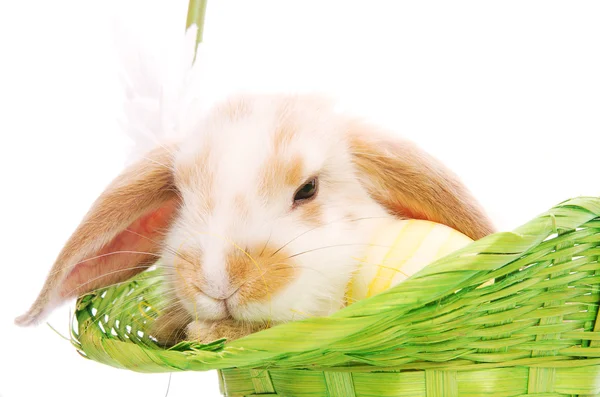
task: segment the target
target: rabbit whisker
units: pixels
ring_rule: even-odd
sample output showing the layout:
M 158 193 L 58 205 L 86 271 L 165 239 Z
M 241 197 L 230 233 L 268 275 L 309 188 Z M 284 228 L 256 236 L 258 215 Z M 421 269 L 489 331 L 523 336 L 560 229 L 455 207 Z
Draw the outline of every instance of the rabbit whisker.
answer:
M 326 227 L 338 222 L 353 222 L 365 220 L 381 219 L 385 219 L 388 217 L 378 216 L 376 217 L 365 217 L 350 219 L 340 218 L 312 228 L 305 231 L 301 233 L 295 237 L 290 240 L 274 252 L 271 256 L 272 257 L 294 241 L 303 236 L 307 234 L 320 228 Z
M 336 244 L 328 246 L 320 247 L 312 249 L 306 250 L 302 252 L 291 255 L 284 259 L 288 259 L 316 251 L 333 248 L 339 247 L 350 246 L 362 246 L 375 247 L 390 248 L 392 247 L 388 245 L 370 244 L 354 243 L 350 243 L 348 244 Z

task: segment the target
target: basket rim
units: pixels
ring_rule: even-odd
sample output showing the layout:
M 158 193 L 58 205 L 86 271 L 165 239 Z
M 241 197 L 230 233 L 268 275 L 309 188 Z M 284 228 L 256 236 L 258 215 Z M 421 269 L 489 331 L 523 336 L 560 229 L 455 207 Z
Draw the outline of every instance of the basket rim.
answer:
M 313 318 L 280 325 L 227 343 L 222 340 L 208 345 L 186 342 L 169 349 L 164 349 L 150 343 L 137 344 L 112 337 L 95 324 L 95 319 L 89 304 L 107 291 L 117 291 L 113 286 L 78 298 L 72 330 L 72 343 L 83 356 L 112 366 L 142 372 L 170 372 L 184 370 L 205 370 L 231 368 L 307 368 L 324 371 L 395 371 L 404 369 L 402 365 L 373 365 L 369 363 L 348 367 L 352 360 L 353 348 L 365 333 L 401 316 L 446 300 L 458 290 L 465 290 L 487 278 L 502 276 L 506 266 L 529 254 L 533 248 L 542 247 L 548 237 L 565 230 L 573 231 L 600 216 L 600 197 L 578 197 L 563 202 L 511 232 L 499 232 L 483 238 L 429 265 L 402 283 L 386 291 L 348 306 L 328 317 Z M 433 368 L 443 368 L 449 365 L 466 370 L 473 365 L 494 368 L 510 365 L 551 366 L 555 367 L 563 364 L 564 356 L 553 356 L 530 359 L 516 358 L 509 363 L 470 363 L 458 354 L 444 362 L 427 364 Z M 570 366 L 600 365 L 600 358 L 590 357 L 570 362 Z M 445 280 L 444 289 L 426 290 L 429 281 L 441 277 Z M 144 284 L 145 272 L 120 289 L 131 288 L 135 283 Z M 335 357 L 331 362 L 319 364 L 319 356 Z M 369 347 L 370 342 L 377 349 L 377 340 L 362 343 L 361 350 Z

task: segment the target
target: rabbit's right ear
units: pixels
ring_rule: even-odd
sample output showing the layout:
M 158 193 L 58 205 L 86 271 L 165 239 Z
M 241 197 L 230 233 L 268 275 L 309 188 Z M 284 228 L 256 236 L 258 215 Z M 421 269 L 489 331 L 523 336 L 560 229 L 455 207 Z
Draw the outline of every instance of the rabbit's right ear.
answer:
M 473 239 L 478 239 L 494 232 L 494 227 L 488 217 L 460 179 L 440 162 L 412 143 L 390 135 L 361 122 L 351 122 L 347 132 L 349 148 L 360 182 L 375 201 L 384 207 L 388 212 L 401 218 L 422 219 L 444 224 L 459 231 Z
M 28 325 L 39 322 L 54 308 L 69 298 L 78 296 L 89 291 L 123 281 L 147 268 L 155 261 L 160 250 L 165 232 L 171 224 L 179 206 L 179 200 L 174 184 L 172 155 L 167 148 L 160 148 L 151 152 L 143 159 L 132 165 L 113 181 L 99 197 L 61 251 L 37 299 L 28 312 L 15 320 L 18 325 Z

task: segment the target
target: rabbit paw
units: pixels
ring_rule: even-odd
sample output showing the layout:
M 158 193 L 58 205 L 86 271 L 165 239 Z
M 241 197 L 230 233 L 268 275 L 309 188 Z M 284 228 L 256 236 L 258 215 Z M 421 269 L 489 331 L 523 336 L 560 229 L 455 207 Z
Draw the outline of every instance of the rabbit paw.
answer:
M 209 343 L 219 339 L 235 340 L 266 328 L 268 326 L 261 324 L 252 324 L 244 323 L 231 319 L 224 319 L 226 320 L 214 321 L 205 321 L 199 320 L 191 322 L 186 328 L 187 339 L 197 341 L 201 343 Z

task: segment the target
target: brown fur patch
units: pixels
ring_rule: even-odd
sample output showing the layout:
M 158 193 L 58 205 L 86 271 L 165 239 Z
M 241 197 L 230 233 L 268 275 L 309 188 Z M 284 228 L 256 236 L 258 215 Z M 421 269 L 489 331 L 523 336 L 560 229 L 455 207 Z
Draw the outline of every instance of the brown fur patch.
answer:
M 289 253 L 284 250 L 277 252 L 274 248 L 259 245 L 248 250 L 248 255 L 240 250 L 233 251 L 226 259 L 226 266 L 229 276 L 231 284 L 239 288 L 237 295 L 237 305 L 243 305 L 250 302 L 259 302 L 270 300 L 274 294 L 280 291 L 292 281 L 296 272 L 295 263 L 289 257 Z
M 453 228 L 474 239 L 478 239 L 493 232 L 493 225 L 468 190 L 453 173 L 435 159 L 410 142 L 384 137 L 372 129 L 362 125 L 352 125 L 350 129 L 349 147 L 360 181 L 372 198 L 383 206 L 391 213 L 401 218 L 425 219 L 444 224 Z
M 296 156 L 289 160 L 277 155 L 267 161 L 261 173 L 262 177 L 259 183 L 260 191 L 267 197 L 271 197 L 276 195 L 281 192 L 282 188 L 287 187 L 298 188 L 303 181 L 304 173 L 304 162 L 300 156 Z
M 169 306 L 169 310 L 159 313 L 156 319 L 152 323 L 150 327 L 150 335 L 154 336 L 158 341 L 158 343 L 164 346 L 171 346 L 185 339 L 186 337 L 186 326 L 193 320 L 189 313 L 180 304 L 176 304 Z
M 221 338 L 225 338 L 229 341 L 231 341 L 265 329 L 270 325 L 263 323 L 252 323 L 243 321 L 239 321 L 231 319 L 226 319 L 214 322 L 195 321 L 190 323 L 186 328 L 187 340 L 194 340 L 203 343 L 209 343 Z
M 146 157 L 127 169 L 109 185 L 96 201 L 68 241 L 59 255 L 38 297 L 28 312 L 16 320 L 17 324 L 26 325 L 36 322 L 49 305 L 55 305 L 66 298 L 87 292 L 100 287 L 122 281 L 146 268 L 156 258 L 152 254 L 158 253 L 163 231 L 168 228 L 180 203 L 174 185 L 172 166 L 172 155 L 170 149 L 161 147 L 149 153 Z M 150 254 L 110 254 L 116 250 L 149 252 Z
M 302 211 L 301 219 L 307 222 L 313 226 L 321 226 L 323 223 L 322 215 L 323 213 L 322 209 L 322 205 L 316 201 L 312 200 L 303 204 L 298 208 Z
M 288 186 L 299 186 L 303 182 L 304 172 L 304 162 L 301 156 L 295 156 L 288 165 L 287 170 L 286 177 L 285 181 Z

